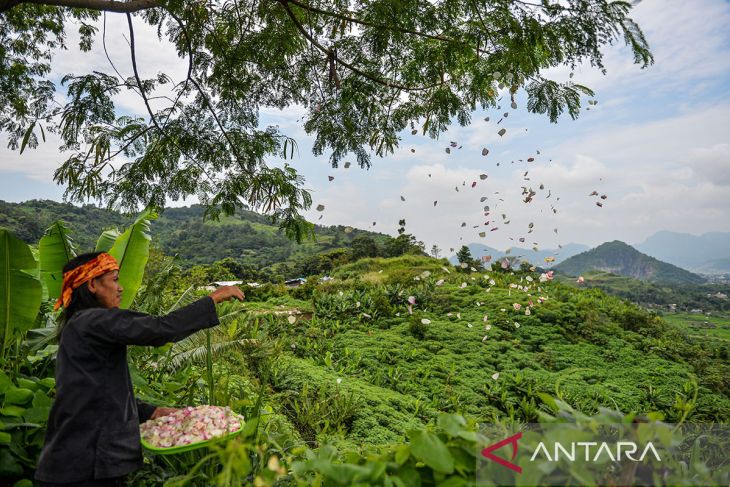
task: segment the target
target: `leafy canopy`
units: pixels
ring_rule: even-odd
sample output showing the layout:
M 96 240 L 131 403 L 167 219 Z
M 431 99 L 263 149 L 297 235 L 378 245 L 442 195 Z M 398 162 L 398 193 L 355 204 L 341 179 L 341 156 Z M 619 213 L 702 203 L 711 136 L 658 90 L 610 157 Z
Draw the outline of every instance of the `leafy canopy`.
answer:
M 528 111 L 547 115 L 553 123 L 565 110 L 573 119 L 579 115 L 581 95 L 593 95 L 589 87 L 546 79 L 541 73 L 547 68 L 584 62 L 603 70 L 601 49 L 623 38 L 642 68 L 654 62 L 641 30 L 628 16 L 632 5 L 626 1 L 590 0 L 443 0 L 428 2 L 409 0 L 229 0 L 222 2 L 170 0 L 61 0 L 35 1 L 0 0 L 0 131 L 8 135 L 10 148 L 35 148 L 48 131 L 59 135 L 71 155 L 56 171 L 53 179 L 67 187 L 66 197 L 76 201 L 92 199 L 130 211 L 151 205 L 164 208 L 165 199 L 197 195 L 213 216 L 244 206 L 270 214 L 298 242 L 313 229 L 299 214 L 312 204 L 302 178 L 290 164 L 271 164 L 293 158 L 297 142 L 277 127 L 261 127 L 259 115 L 262 107 L 304 107 L 303 127 L 314 138 L 313 153 L 328 154 L 333 168 L 348 154 L 354 154 L 360 167 L 370 167 L 372 152 L 381 157 L 393 152 L 404 128 L 437 138 L 453 119 L 466 126 L 477 108 L 495 107 L 506 89 L 511 101 L 520 89 L 526 91 Z M 64 48 L 68 28 L 79 28 L 81 51 L 88 51 L 103 33 L 107 14 L 127 16 L 129 51 L 134 76 L 123 77 L 112 64 L 104 71 L 66 74 L 58 87 L 48 79 L 55 49 Z M 187 78 L 176 83 L 164 72 L 151 79 L 141 79 L 137 67 L 145 58 L 135 47 L 134 26 L 142 21 L 154 26 L 188 64 Z M 121 93 L 133 93 L 144 101 L 147 113 L 139 115 L 122 114 L 113 99 Z M 59 104 L 56 90 L 66 90 L 65 104 Z M 162 91 L 166 105 L 149 101 Z

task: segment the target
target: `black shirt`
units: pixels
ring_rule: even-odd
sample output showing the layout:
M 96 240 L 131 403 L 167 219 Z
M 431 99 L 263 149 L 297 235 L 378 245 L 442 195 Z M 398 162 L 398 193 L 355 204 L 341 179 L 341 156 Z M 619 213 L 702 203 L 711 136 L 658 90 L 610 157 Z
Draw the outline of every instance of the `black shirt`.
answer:
M 144 345 L 159 346 L 181 340 L 196 331 L 219 324 L 213 299 L 206 297 L 167 315 L 160 317 L 123 309 L 92 308 L 79 311 L 72 316 L 64 326 L 60 339 L 56 362 L 56 396 L 50 412 L 45 442 L 34 478 L 46 482 L 73 482 L 122 476 L 140 468 L 143 462 L 140 440 L 139 424 L 150 417 L 155 407 L 135 400 L 127 362 L 127 345 Z

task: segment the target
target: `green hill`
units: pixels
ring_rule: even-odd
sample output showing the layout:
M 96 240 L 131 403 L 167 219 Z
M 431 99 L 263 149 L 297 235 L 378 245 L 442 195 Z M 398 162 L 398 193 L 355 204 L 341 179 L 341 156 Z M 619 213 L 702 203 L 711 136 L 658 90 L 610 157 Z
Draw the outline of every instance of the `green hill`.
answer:
M 704 282 L 704 278 L 685 270 L 658 260 L 642 253 L 630 246 L 620 241 L 614 241 L 605 243 L 595 248 L 567 259 L 554 267 L 555 270 L 568 275 L 576 276 L 584 274 L 590 271 L 602 271 L 645 281 L 660 283 L 687 284 L 699 284 Z
M 165 209 L 160 218 L 152 222 L 153 245 L 168 255 L 177 255 L 183 268 L 198 264 L 209 264 L 228 258 L 236 260 L 241 265 L 264 269 L 275 264 L 300 261 L 307 257 L 340 248 L 349 247 L 356 236 L 367 235 L 382 247 L 393 238 L 388 235 L 354 229 L 348 231 L 342 226 L 315 226 L 316 241 L 299 245 L 287 238 L 282 231 L 265 216 L 249 211 L 240 211 L 232 217 L 221 217 L 219 221 L 204 220 L 204 208 L 198 204 L 190 207 Z M 92 251 L 101 230 L 126 225 L 134 218 L 88 205 L 80 207 L 48 200 L 32 200 L 21 203 L 11 203 L 0 201 L 0 227 L 5 227 L 29 244 L 36 244 L 48 226 L 58 219 L 66 220 L 80 252 Z

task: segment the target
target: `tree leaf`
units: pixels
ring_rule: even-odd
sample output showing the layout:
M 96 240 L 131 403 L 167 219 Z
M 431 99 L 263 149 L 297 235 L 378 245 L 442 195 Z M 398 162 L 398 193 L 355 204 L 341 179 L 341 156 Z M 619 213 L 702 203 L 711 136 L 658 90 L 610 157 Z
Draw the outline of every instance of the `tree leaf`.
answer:
M 0 342 L 2 346 L 0 352 L 4 351 L 9 344 L 14 331 L 22 332 L 32 328 L 41 303 L 42 293 L 42 283 L 28 272 L 38 268 L 38 264 L 35 260 L 28 245 L 4 229 L 0 229 Z
M 452 473 L 454 469 L 454 461 L 450 452 L 443 442 L 433 433 L 423 430 L 411 430 L 408 435 L 410 440 L 411 452 L 415 458 L 423 462 L 437 472 L 448 474 Z
M 23 138 L 20 149 L 20 154 L 22 154 L 25 148 L 28 143 L 31 136 L 36 122 L 35 121 L 31 123 L 31 124 L 26 131 Z
M 117 239 L 121 234 L 117 229 L 111 229 L 103 231 L 97 241 L 95 251 L 100 252 L 108 252 L 112 247 Z
M 151 238 L 149 233 L 150 227 L 150 220 L 157 219 L 157 214 L 152 210 L 146 210 L 137 219 L 123 234 L 118 237 L 109 252 L 117 261 L 119 265 L 119 283 L 124 289 L 120 306 L 123 310 L 131 305 L 141 284 L 149 254 L 149 246 Z
M 69 260 L 76 256 L 76 252 L 74 243 L 69 234 L 69 231 L 61 220 L 57 221 L 47 229 L 45 235 L 40 239 L 39 246 L 40 274 L 41 281 L 46 288 L 49 298 L 53 300 L 57 299 L 61 293 L 63 274 L 62 270 Z

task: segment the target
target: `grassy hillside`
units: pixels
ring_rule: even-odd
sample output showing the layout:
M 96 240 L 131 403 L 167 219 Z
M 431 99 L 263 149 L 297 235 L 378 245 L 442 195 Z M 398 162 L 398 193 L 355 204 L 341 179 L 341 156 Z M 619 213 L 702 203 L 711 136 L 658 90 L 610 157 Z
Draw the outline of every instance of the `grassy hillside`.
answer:
M 198 205 L 190 207 L 166 209 L 158 219 L 152 223 L 152 231 L 155 236 L 154 245 L 168 255 L 178 255 L 183 266 L 187 267 L 197 264 L 209 264 L 227 258 L 232 258 L 244 265 L 251 265 L 261 269 L 277 263 L 291 262 L 329 250 L 348 246 L 357 235 L 367 235 L 380 245 L 391 239 L 387 235 L 355 229 L 348 233 L 343 226 L 326 227 L 315 226 L 316 241 L 298 245 L 289 239 L 265 216 L 250 211 L 241 211 L 234 216 L 204 221 L 204 208 Z M 118 213 L 100 209 L 90 205 L 81 207 L 47 200 L 33 200 L 19 204 L 0 201 L 0 226 L 8 229 L 29 244 L 35 244 L 54 221 L 61 219 L 67 222 L 80 251 L 92 251 L 99 234 L 105 229 L 129 224 L 133 219 Z
M 658 410 L 670 423 L 686 416 L 689 421 L 730 421 L 730 368 L 727 361 L 730 345 L 710 343 L 669 325 L 662 318 L 596 289 L 577 289 L 558 283 L 539 284 L 537 274 L 463 273 L 441 261 L 420 256 L 391 259 L 364 259 L 336 270 L 334 282 L 307 285 L 293 290 L 279 289 L 265 301 L 243 304 L 256 312 L 239 325 L 261 340 L 272 342 L 277 351 L 266 367 L 271 392 L 270 405 L 305 442 L 333 443 L 347 449 L 373 448 L 404 440 L 408 429 L 434 421 L 438 412 L 461 413 L 480 422 L 511 418 L 526 422 L 538 420 L 538 411 L 546 409 L 538 394 L 554 395 L 586 413 L 596 412 L 600 406 L 638 414 Z M 250 359 L 246 379 L 256 383 L 261 377 L 261 363 Z M 299 317 L 292 323 L 286 319 L 289 310 Z M 409 314 L 408 296 L 416 298 Z
M 605 243 L 589 251 L 574 256 L 555 266 L 555 270 L 573 276 L 578 276 L 592 270 L 597 270 L 657 283 L 690 284 L 698 284 L 704 282 L 704 278 L 685 270 L 641 253 L 632 247 L 620 241 L 614 241 Z

